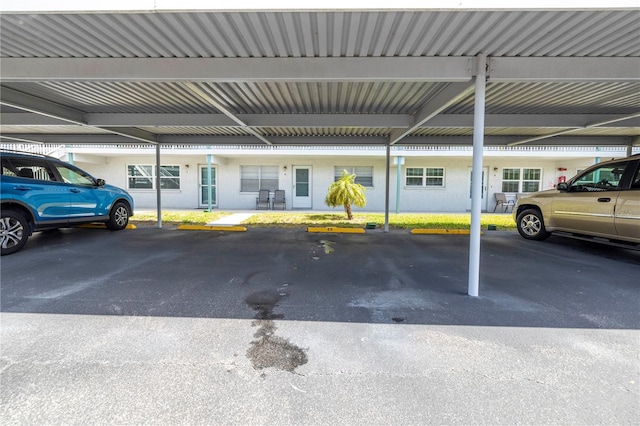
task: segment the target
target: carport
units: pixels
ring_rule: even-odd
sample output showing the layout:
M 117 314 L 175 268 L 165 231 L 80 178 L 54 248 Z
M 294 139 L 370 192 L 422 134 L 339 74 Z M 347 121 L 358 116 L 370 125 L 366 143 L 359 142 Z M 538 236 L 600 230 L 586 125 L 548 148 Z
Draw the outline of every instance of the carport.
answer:
M 6 143 L 154 145 L 158 165 L 163 146 L 266 145 L 273 150 L 286 146 L 330 145 L 386 147 L 386 214 L 388 231 L 390 150 L 392 146 L 473 146 L 471 230 L 469 264 L 469 295 L 478 296 L 480 248 L 480 204 L 483 146 L 624 146 L 629 154 L 640 142 L 640 14 L 639 8 L 535 9 L 305 10 L 268 11 L 192 10 L 159 10 L 142 3 L 138 11 L 91 12 L 73 11 L 25 11 L 6 3 L 1 18 L 1 139 Z M 161 218 L 161 192 L 157 191 L 157 209 Z

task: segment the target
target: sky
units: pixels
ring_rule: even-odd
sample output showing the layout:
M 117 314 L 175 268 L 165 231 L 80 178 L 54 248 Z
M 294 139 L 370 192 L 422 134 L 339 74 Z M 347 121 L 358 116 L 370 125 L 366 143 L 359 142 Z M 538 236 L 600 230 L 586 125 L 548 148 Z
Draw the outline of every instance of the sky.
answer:
M 456 10 L 477 9 L 587 9 L 640 8 L 640 0 L 529 0 L 525 1 L 505 0 L 350 0 L 237 0 L 230 1 L 200 0 L 96 0 L 92 1 L 82 0 L 1 0 L 0 11 L 5 12 L 46 11 L 126 11 L 195 10 L 327 10 L 345 9 L 350 10 L 365 9 L 369 10 L 396 9 L 452 9 Z

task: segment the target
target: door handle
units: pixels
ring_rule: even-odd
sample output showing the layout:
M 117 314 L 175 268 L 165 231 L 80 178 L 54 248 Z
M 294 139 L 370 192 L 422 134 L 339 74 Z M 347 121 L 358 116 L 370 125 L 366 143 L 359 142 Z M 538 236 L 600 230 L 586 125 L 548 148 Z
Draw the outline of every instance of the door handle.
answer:
M 31 189 L 30 187 L 24 186 L 17 186 L 13 188 L 16 190 L 23 191 L 27 191 Z
M 75 193 L 80 193 L 81 191 L 79 189 L 75 188 L 69 190 L 72 192 Z
M 600 202 L 610 202 L 611 200 L 611 198 L 605 197 L 601 198 L 598 198 L 597 201 Z

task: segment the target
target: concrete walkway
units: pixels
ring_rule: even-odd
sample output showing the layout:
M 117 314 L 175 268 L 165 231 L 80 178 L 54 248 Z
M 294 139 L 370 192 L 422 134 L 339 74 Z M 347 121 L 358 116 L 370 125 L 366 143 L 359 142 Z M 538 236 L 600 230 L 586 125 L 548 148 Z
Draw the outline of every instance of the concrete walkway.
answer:
M 235 213 L 229 216 L 226 216 L 217 220 L 208 223 L 205 225 L 212 226 L 233 226 L 241 224 L 245 220 L 256 214 L 251 212 L 246 213 Z

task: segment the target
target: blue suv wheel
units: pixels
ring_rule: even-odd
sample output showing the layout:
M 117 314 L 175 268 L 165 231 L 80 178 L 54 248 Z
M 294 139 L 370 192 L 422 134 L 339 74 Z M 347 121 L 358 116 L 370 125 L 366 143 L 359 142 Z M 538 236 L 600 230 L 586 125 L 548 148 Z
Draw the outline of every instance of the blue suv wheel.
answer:
M 0 239 L 1 255 L 7 255 L 19 251 L 26 243 L 30 233 L 27 220 L 21 213 L 10 209 L 2 209 L 0 216 Z
M 110 219 L 106 223 L 107 228 L 111 230 L 121 230 L 127 227 L 129 216 L 129 210 L 127 206 L 122 202 L 117 202 L 111 210 L 110 215 Z

